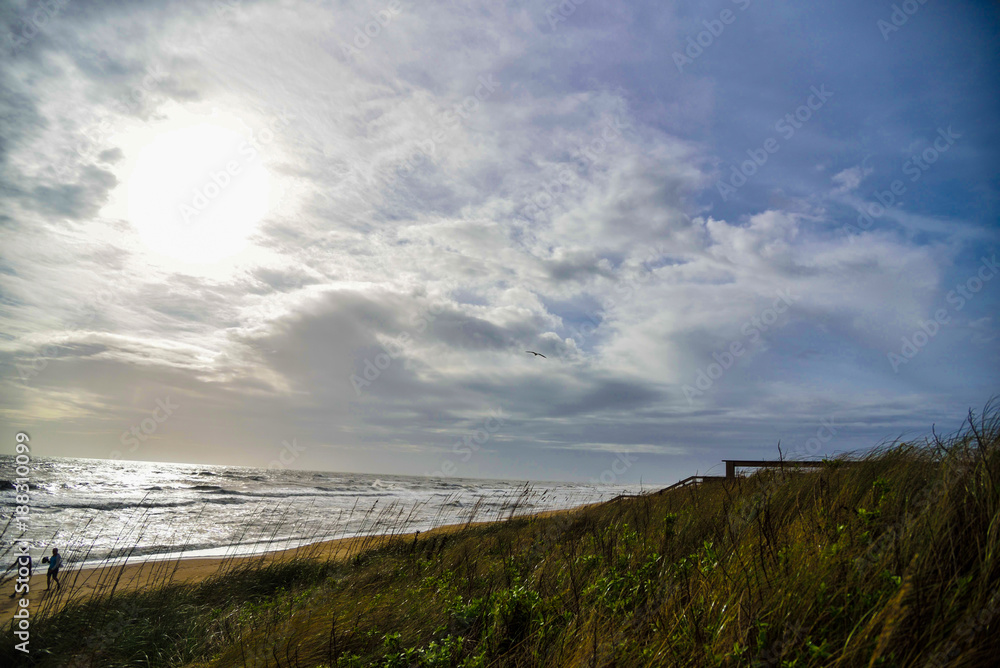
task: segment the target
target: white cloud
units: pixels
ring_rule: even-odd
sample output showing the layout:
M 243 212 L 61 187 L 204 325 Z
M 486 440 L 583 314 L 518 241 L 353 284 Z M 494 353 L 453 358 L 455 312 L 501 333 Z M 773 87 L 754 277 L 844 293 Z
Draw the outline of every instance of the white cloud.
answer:
M 578 77 L 579 64 L 619 66 L 639 56 L 616 55 L 638 19 L 629 8 L 610 10 L 620 22 L 607 29 L 583 10 L 554 35 L 546 31 L 543 6 L 462 8 L 451 3 L 407 5 L 362 48 L 352 42 L 370 19 L 369 9 L 335 3 L 249 4 L 218 17 L 185 7 L 137 6 L 121 12 L 95 7 L 70 16 L 2 74 L 21 105 L 4 132 L 6 267 L 0 283 L 10 302 L 0 316 L 10 337 L 0 348 L 0 361 L 36 360 L 45 344 L 59 349 L 28 386 L 4 379 L 6 417 L 56 423 L 73 416 L 94 455 L 136 409 L 132 397 L 173 391 L 190 408 L 157 437 L 185 457 L 214 442 L 222 454 L 300 433 L 327 448 L 359 449 L 353 466 L 378 468 L 383 446 L 414 453 L 437 451 L 440 437 L 488 406 L 503 406 L 521 426 L 505 438 L 512 448 L 592 451 L 692 455 L 703 430 L 736 431 L 742 418 L 791 420 L 781 401 L 828 388 L 828 377 L 781 366 L 829 336 L 854 351 L 879 350 L 934 306 L 937 286 L 957 250 L 874 229 L 862 245 L 828 232 L 843 224 L 824 204 L 851 203 L 870 169 L 861 164 L 834 174 L 832 193 L 728 216 L 710 209 L 698 197 L 713 188 L 716 155 L 700 133 L 716 100 L 712 84 L 692 76 L 645 101 L 633 90 Z M 143 245 L 119 204 L 138 145 L 183 118 L 237 118 L 261 143 L 260 158 L 281 198 L 250 236 L 248 252 L 205 268 L 165 261 Z M 698 407 L 677 404 L 682 386 L 736 340 L 748 351 Z M 749 342 L 742 327 L 770 307 L 782 289 L 796 298 L 775 326 Z M 401 352 L 360 396 L 349 380 L 391 345 Z M 824 409 L 861 403 L 853 387 L 824 394 Z M 334 458 L 311 461 L 312 466 L 338 467 Z M 144 85 L 150 65 L 163 73 Z M 670 33 L 672 16 L 664 15 L 660 29 Z M 78 153 L 81 131 L 93 139 Z

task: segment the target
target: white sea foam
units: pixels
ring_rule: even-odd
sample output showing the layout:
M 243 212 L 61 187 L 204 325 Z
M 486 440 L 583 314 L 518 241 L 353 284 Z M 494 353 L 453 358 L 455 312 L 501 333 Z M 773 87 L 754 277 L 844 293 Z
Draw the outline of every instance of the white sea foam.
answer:
M 537 482 L 514 481 L 375 475 L 78 459 L 35 459 L 32 463 L 31 515 L 26 535 L 38 557 L 53 546 L 59 547 L 68 566 L 99 563 L 108 559 L 146 559 L 247 554 L 302 545 L 317 541 L 370 533 L 407 532 L 467 521 L 505 518 L 510 515 L 572 507 L 611 498 L 622 492 L 635 492 L 637 487 Z M 0 538 L 0 554 L 10 561 L 14 542 L 23 536 L 9 521 L 15 505 L 14 490 L 0 484 L 0 523 L 5 527 Z M 11 457 L 0 457 L 0 470 L 13 471 Z

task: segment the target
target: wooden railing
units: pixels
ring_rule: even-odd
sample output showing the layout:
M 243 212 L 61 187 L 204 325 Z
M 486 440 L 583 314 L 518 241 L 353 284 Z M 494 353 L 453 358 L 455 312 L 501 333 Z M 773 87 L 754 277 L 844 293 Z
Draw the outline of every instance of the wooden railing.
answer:
M 610 500 L 613 502 L 628 498 L 634 498 L 649 495 L 658 495 L 674 489 L 707 482 L 718 481 L 737 478 L 736 468 L 743 467 L 762 468 L 767 467 L 778 468 L 791 467 L 821 467 L 832 463 L 826 460 L 723 460 L 726 467 L 726 476 L 708 476 L 694 475 L 686 478 L 658 491 L 645 494 L 622 494 Z M 835 460 L 836 465 L 853 464 L 858 463 L 853 460 Z
M 694 484 L 713 481 L 725 480 L 725 476 L 708 476 L 694 475 L 684 479 L 654 493 L 655 494 L 661 494 L 670 490 L 683 487 Z
M 708 476 L 694 475 L 686 478 L 658 491 L 645 494 L 623 494 L 613 498 L 611 502 L 619 501 L 628 498 L 635 498 L 643 496 L 647 496 L 658 495 L 674 489 L 706 482 L 726 480 L 725 476 Z

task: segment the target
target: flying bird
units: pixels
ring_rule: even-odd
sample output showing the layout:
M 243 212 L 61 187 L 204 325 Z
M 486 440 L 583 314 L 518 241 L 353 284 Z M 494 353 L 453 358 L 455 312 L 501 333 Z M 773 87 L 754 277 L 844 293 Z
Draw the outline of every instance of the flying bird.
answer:
M 527 353 L 534 354 L 532 355 L 539 356 L 545 358 L 546 358 L 546 356 L 542 354 L 532 351 L 528 350 L 530 351 L 524 351 Z

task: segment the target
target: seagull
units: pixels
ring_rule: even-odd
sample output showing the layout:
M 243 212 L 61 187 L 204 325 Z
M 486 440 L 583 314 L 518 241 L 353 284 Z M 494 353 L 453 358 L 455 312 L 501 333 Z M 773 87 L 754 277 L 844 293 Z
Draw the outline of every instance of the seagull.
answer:
M 546 358 L 546 356 L 542 354 L 532 351 L 529 350 L 524 352 L 529 353 L 539 357 Z

